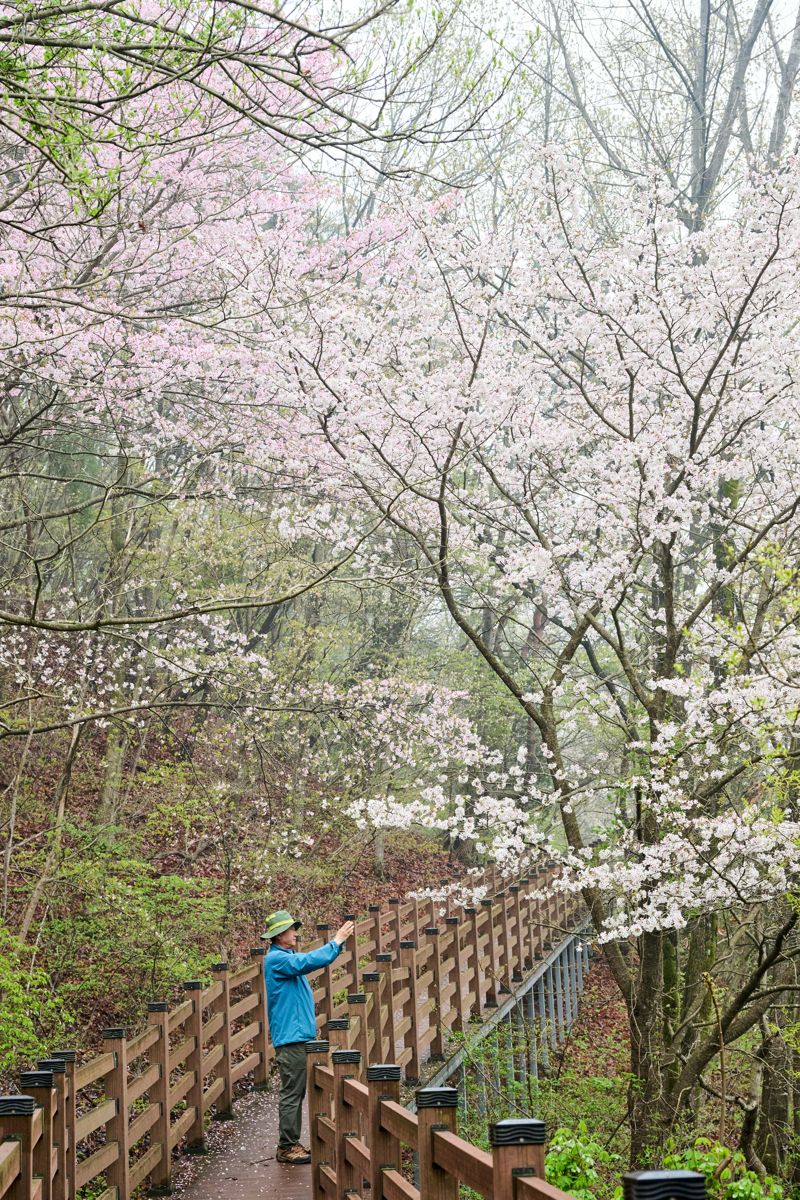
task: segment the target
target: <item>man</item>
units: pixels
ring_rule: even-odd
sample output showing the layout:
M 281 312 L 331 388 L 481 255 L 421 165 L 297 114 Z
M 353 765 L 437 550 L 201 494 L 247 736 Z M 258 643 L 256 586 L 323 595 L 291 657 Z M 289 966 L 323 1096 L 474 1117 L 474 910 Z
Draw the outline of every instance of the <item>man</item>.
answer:
M 279 1138 L 275 1161 L 292 1165 L 310 1164 L 310 1151 L 300 1143 L 303 1101 L 306 1089 L 306 1066 L 305 1043 L 316 1039 L 316 1022 L 313 995 L 306 975 L 335 961 L 346 939 L 355 931 L 352 920 L 342 925 L 327 944 L 314 951 L 298 954 L 296 947 L 301 923 L 285 910 L 280 910 L 268 916 L 266 932 L 260 936 L 271 943 L 264 962 L 269 1026 L 280 1075 Z

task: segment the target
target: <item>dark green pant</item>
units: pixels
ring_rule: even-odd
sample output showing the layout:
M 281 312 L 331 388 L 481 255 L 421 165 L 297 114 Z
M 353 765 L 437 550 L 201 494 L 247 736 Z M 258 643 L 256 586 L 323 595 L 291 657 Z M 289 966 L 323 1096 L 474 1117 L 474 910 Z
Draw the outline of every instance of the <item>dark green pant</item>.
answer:
M 306 1055 L 304 1042 L 295 1042 L 276 1047 L 275 1054 L 280 1076 L 279 1119 L 279 1148 L 286 1149 L 291 1148 L 299 1142 L 301 1133 L 303 1102 L 306 1090 Z

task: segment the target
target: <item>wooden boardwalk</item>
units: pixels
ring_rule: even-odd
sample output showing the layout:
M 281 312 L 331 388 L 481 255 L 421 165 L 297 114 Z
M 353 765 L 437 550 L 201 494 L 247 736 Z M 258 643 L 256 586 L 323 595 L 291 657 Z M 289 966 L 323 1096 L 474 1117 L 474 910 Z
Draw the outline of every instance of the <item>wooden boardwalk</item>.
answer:
M 275 1162 L 278 1122 L 277 1091 L 271 1088 L 267 1091 L 250 1092 L 236 1102 L 234 1121 L 213 1121 L 208 1134 L 208 1153 L 201 1155 L 184 1156 L 181 1160 L 173 1182 L 176 1200 L 262 1200 L 310 1200 L 312 1194 L 311 1166 L 283 1166 Z M 304 1119 L 303 1140 L 308 1144 L 307 1113 Z

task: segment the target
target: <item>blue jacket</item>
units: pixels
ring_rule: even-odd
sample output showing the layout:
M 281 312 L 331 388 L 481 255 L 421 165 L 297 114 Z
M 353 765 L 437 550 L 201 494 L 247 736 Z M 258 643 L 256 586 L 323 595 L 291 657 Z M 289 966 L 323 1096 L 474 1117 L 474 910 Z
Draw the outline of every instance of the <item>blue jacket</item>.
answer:
M 317 1035 L 313 994 L 306 975 L 333 962 L 342 949 L 335 940 L 317 949 L 304 953 L 293 952 L 273 944 L 266 955 L 264 961 L 268 1016 L 271 1039 L 274 1046 L 315 1040 Z

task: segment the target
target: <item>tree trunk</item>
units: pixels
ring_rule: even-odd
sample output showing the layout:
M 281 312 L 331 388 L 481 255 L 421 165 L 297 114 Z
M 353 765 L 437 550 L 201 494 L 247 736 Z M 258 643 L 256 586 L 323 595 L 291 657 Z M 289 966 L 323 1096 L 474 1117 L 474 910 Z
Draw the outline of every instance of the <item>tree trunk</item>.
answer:
M 631 1135 L 631 1165 L 644 1165 L 650 1162 L 663 1137 L 665 1112 L 662 1068 L 664 975 L 663 969 L 662 935 L 648 932 L 638 939 L 639 966 L 628 1004 L 631 1039 L 631 1067 L 632 1079 L 628 1096 L 628 1104 Z

